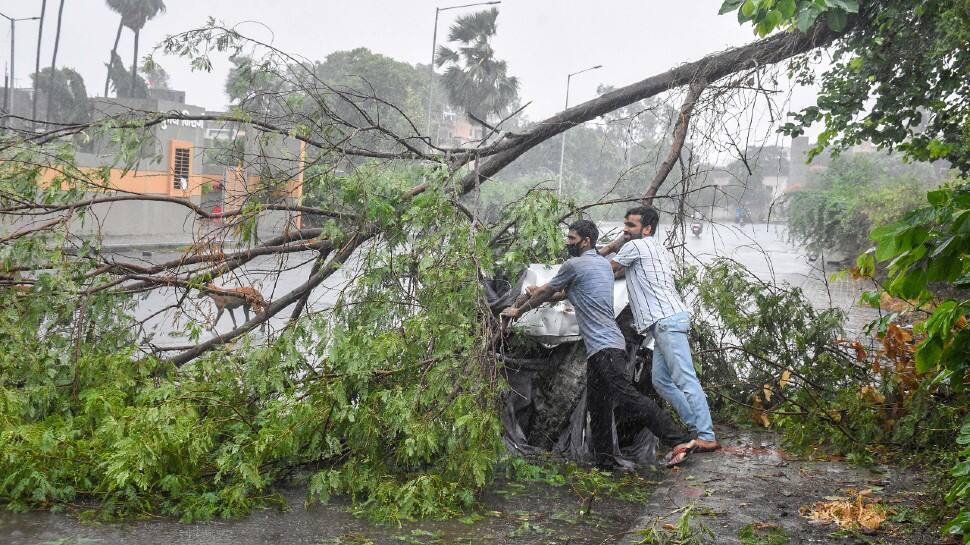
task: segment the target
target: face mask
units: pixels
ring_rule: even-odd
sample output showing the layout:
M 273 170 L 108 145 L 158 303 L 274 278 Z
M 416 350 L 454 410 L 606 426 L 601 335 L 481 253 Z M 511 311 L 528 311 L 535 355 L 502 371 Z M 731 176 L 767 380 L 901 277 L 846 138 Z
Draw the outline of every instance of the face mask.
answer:
M 578 243 L 576 244 L 566 244 L 566 248 L 570 256 L 574 257 L 578 257 L 582 255 L 583 251 Z

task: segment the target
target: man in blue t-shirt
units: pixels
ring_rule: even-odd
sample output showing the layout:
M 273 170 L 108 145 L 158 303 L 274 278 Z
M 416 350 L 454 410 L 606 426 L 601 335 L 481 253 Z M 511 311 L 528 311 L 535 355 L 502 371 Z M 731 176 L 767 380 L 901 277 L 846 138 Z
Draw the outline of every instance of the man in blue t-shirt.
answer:
M 622 405 L 624 410 L 618 413 L 618 421 L 622 418 L 649 429 L 660 439 L 675 445 L 691 440 L 685 429 L 681 428 L 654 401 L 637 390 L 626 376 L 626 342 L 613 316 L 613 296 L 614 274 L 608 261 L 596 252 L 595 243 L 598 238 L 598 230 L 592 221 L 580 220 L 570 225 L 567 237 L 567 249 L 572 257 L 563 264 L 556 275 L 548 284 L 527 289 L 530 298 L 519 306 L 506 308 L 501 315 L 514 319 L 548 301 L 568 298 L 574 308 L 587 355 L 587 404 L 591 419 L 592 447 L 597 463 L 601 465 L 629 468 L 633 464 L 616 456 L 613 450 L 611 421 L 614 407 Z

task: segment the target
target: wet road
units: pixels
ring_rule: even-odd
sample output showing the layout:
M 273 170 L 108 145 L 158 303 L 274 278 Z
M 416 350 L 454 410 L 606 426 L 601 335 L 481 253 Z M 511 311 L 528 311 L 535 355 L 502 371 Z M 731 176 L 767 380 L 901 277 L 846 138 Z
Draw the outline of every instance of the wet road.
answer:
M 718 257 L 728 257 L 742 264 L 764 281 L 784 282 L 802 288 L 817 307 L 838 306 L 847 310 L 854 307 L 860 288 L 853 282 L 824 282 L 825 278 L 836 270 L 829 264 L 829 270 L 823 272 L 821 260 L 811 263 L 801 250 L 787 243 L 783 225 L 754 224 L 741 227 L 732 224 L 716 225 L 708 223 L 699 239 L 689 233 L 682 248 L 688 260 L 709 262 Z M 175 289 L 166 288 L 153 291 L 143 296 L 136 310 L 136 318 L 145 321 L 144 334 L 152 336 L 154 345 L 165 347 L 187 344 L 188 338 L 173 333 L 192 321 L 204 325 L 202 340 L 216 333 L 224 333 L 233 329 L 233 317 L 227 312 L 213 325 L 216 308 L 209 299 L 198 297 L 196 292 L 186 302 L 181 312 L 167 308 L 177 300 L 178 295 Z M 216 285 L 228 287 L 255 286 L 270 301 L 285 294 L 305 281 L 310 271 L 312 254 L 308 252 L 281 257 L 266 256 L 256 259 L 230 276 L 218 279 Z M 309 302 L 311 310 L 322 311 L 331 308 L 356 271 L 356 260 L 352 261 L 313 292 Z M 174 258 L 177 254 L 156 254 L 146 258 L 136 255 L 123 255 L 124 259 L 144 260 L 155 263 Z M 287 309 L 268 322 L 271 330 L 282 327 L 291 312 Z M 600 223 L 603 232 L 619 232 L 620 223 Z M 236 309 L 235 318 L 239 324 L 245 320 L 242 309 Z M 660 235 L 666 239 L 666 230 L 662 225 Z

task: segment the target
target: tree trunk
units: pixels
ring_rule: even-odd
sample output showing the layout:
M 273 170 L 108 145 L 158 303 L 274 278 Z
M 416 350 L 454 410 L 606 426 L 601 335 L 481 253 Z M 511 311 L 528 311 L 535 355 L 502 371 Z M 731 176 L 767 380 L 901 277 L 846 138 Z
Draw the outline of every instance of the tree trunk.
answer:
M 463 193 L 475 188 L 477 176 L 488 179 L 530 149 L 566 130 L 620 108 L 698 80 L 713 82 L 728 75 L 745 69 L 774 64 L 819 47 L 825 47 L 852 29 L 851 23 L 841 32 L 831 31 L 823 21 L 806 33 L 783 32 L 750 44 L 708 56 L 700 60 L 688 63 L 572 107 L 536 124 L 534 128 L 513 138 L 499 147 L 499 151 L 483 162 L 477 171 L 466 174 L 461 183 Z
M 107 68 L 107 72 L 104 87 L 104 97 L 108 97 L 111 74 L 111 67 L 113 63 L 113 60 L 116 54 L 121 35 L 123 28 L 123 18 L 120 18 L 119 23 Z
M 65 0 L 60 0 L 55 36 L 55 41 L 52 55 L 51 68 L 48 84 L 48 89 L 46 117 L 46 121 L 51 121 L 51 116 L 53 105 L 53 96 L 56 62 L 62 25 L 62 19 Z
M 138 58 L 138 49 L 139 45 L 140 29 L 136 29 L 134 35 L 134 51 L 131 74 L 130 94 L 133 98 L 136 94 L 136 85 L 138 76 L 137 74 L 138 68 L 137 64 Z
M 40 73 L 40 67 L 42 40 L 44 20 L 46 9 L 46 4 L 47 0 L 42 0 L 42 5 L 39 23 L 34 77 L 33 86 L 32 112 L 31 119 L 36 127 L 37 114 L 38 96 Z

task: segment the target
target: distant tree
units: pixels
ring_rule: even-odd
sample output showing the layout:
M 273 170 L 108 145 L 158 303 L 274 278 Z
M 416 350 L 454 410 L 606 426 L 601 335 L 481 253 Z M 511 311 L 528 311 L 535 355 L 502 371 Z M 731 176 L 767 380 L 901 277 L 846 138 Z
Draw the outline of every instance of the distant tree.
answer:
M 500 116 L 517 100 L 519 83 L 517 77 L 509 76 L 506 62 L 496 59 L 489 40 L 496 34 L 497 9 L 493 8 L 457 18 L 449 31 L 448 42 L 457 42 L 454 49 L 443 45 L 439 47 L 435 64 L 438 68 L 447 67 L 441 80 L 452 105 L 472 113 L 480 119 L 485 120 L 491 115 Z
M 139 87 L 136 81 L 137 74 L 140 31 L 149 20 L 166 11 L 166 7 L 163 0 L 106 0 L 107 6 L 121 16 L 108 66 L 108 75 L 105 82 L 105 95 L 107 95 L 109 83 L 111 79 L 111 70 L 117 50 L 122 28 L 127 27 L 134 33 L 134 42 L 133 57 L 130 74 L 131 82 L 127 89 L 135 89 Z M 119 89 L 116 81 L 116 91 Z
M 239 55 L 231 57 L 232 66 L 226 79 L 225 90 L 234 106 L 256 115 L 299 119 L 299 123 L 328 124 L 336 117 L 354 126 L 363 126 L 378 118 L 382 127 L 395 133 L 418 138 L 413 123 L 423 118 L 427 102 L 427 72 L 414 66 L 371 51 L 366 48 L 356 49 L 331 53 L 325 60 L 316 62 L 308 69 L 291 65 L 268 70 L 266 60 Z M 355 145 L 380 148 L 383 144 L 380 136 L 371 131 L 351 136 Z M 312 99 L 308 96 L 307 89 L 315 90 Z
M 69 68 L 57 69 L 53 71 L 54 77 L 51 77 L 52 72 L 50 68 L 45 68 L 41 72 L 30 75 L 36 87 L 46 89 L 49 94 L 48 103 L 50 109 L 47 113 L 47 119 L 61 123 L 81 123 L 89 121 L 91 116 L 91 107 L 82 76 L 74 70 Z
M 872 228 L 898 220 L 906 213 L 920 206 L 927 190 L 936 187 L 941 181 L 940 176 L 932 166 L 925 163 L 905 162 L 902 156 L 879 153 L 847 153 L 836 157 L 824 171 L 812 174 L 805 188 L 788 196 L 789 228 L 792 238 L 815 252 L 833 248 L 843 252 L 851 259 L 872 245 L 868 236 Z
M 133 77 L 126 68 L 120 56 L 114 52 L 111 65 L 109 67 L 109 79 L 118 97 L 142 98 L 147 97 L 147 83 L 139 76 Z M 131 86 L 134 81 L 134 87 Z
M 673 114 L 668 111 L 670 107 L 655 100 L 645 100 L 620 108 L 601 117 L 605 123 L 604 128 L 612 140 L 623 149 L 625 159 L 629 168 L 642 161 L 647 149 L 652 150 L 657 144 L 658 137 L 662 135 L 662 121 L 671 118 Z M 614 86 L 598 85 L 597 94 L 601 96 L 614 90 Z
M 228 73 L 225 85 L 225 90 L 232 103 L 245 110 L 257 112 L 265 112 L 269 107 L 271 94 L 279 92 L 285 85 L 284 78 L 278 74 L 269 70 L 251 57 L 243 55 L 236 55 L 230 58 L 233 65 Z
M 386 104 L 368 101 L 361 105 L 369 115 L 378 116 L 388 124 L 390 129 L 400 134 L 411 133 L 407 120 L 402 116 L 393 112 L 387 104 L 394 104 L 413 122 L 424 117 L 427 104 L 427 78 L 426 73 L 407 63 L 373 52 L 366 48 L 357 48 L 349 51 L 339 51 L 329 54 L 324 62 L 315 64 L 315 72 L 318 77 L 332 87 L 362 96 L 373 96 Z M 360 121 L 360 113 L 346 101 L 337 101 L 332 106 L 342 118 Z
M 169 74 L 159 64 L 152 64 L 150 68 L 142 71 L 145 76 L 145 82 L 148 89 L 169 89 Z

